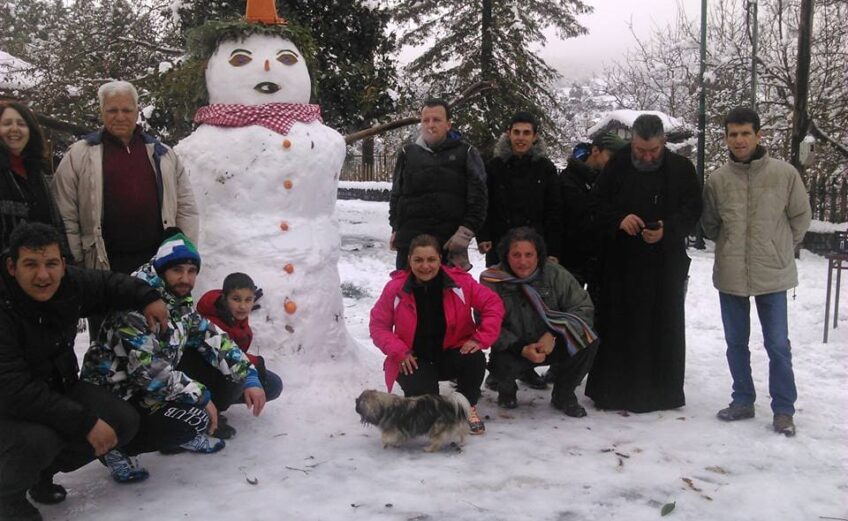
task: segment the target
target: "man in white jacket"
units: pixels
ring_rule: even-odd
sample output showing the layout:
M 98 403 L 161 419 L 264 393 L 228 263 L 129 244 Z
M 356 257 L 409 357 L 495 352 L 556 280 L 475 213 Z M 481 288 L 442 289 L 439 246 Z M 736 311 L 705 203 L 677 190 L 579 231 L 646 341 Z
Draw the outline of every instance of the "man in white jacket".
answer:
M 795 435 L 794 404 L 797 397 L 788 334 L 786 290 L 797 285 L 797 274 L 794 258 L 795 247 L 801 242 L 810 224 L 811 212 L 805 187 L 797 170 L 788 163 L 771 157 L 759 143 L 761 136 L 759 116 L 752 109 L 741 107 L 730 111 L 725 119 L 726 140 L 730 155 L 729 162 L 709 175 L 704 188 L 704 209 L 701 221 L 705 236 L 716 241 L 713 282 L 719 291 L 728 362 L 733 382 L 732 402 L 717 413 L 719 420 L 730 421 L 753 418 L 756 394 L 751 373 L 749 345 L 750 321 L 750 297 L 754 296 L 762 328 L 765 347 L 769 357 L 769 388 L 774 431 L 789 436 Z

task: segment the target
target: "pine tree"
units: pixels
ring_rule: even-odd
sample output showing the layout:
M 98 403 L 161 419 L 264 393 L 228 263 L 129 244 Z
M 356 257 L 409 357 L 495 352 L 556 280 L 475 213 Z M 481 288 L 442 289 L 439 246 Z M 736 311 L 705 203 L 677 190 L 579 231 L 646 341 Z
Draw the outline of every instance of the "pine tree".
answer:
M 534 52 L 533 46 L 545 44 L 544 28 L 553 27 L 561 38 L 573 37 L 587 32 L 577 21 L 576 15 L 590 12 L 591 8 L 580 0 L 527 1 L 523 0 L 400 0 L 392 11 L 395 18 L 405 29 L 400 38 L 401 45 L 418 45 L 434 40 L 431 46 L 406 69 L 416 80 L 426 85 L 426 94 L 450 98 L 472 84 L 481 81 L 492 81 L 496 86 L 482 95 L 479 102 L 460 107 L 453 119 L 467 130 L 468 138 L 485 150 L 493 145 L 511 114 L 518 110 L 530 110 L 541 118 L 548 138 L 554 137 L 550 111 L 560 108 L 554 86 L 561 76 Z

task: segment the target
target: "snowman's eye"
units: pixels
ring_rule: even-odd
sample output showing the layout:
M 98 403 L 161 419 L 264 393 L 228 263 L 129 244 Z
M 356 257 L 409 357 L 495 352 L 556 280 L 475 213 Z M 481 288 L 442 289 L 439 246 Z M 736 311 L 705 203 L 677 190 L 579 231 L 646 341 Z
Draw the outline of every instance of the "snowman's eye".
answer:
M 245 65 L 252 61 L 252 58 L 246 54 L 239 53 L 231 56 L 229 62 L 232 66 L 236 67 L 240 67 Z
M 298 62 L 298 55 L 291 51 L 280 51 L 277 55 L 277 60 L 281 63 L 285 65 L 293 65 Z

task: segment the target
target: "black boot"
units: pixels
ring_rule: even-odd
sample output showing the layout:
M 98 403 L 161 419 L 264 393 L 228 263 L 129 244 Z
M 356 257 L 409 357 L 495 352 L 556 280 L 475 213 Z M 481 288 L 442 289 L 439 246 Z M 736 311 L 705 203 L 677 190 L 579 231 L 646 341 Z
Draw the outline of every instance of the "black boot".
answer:
M 224 440 L 228 440 L 232 438 L 236 435 L 236 429 L 229 424 L 227 418 L 220 413 L 218 416 L 218 424 L 217 429 L 212 436 Z
M 38 483 L 31 487 L 28 492 L 31 498 L 38 503 L 51 505 L 59 503 L 65 500 L 67 493 L 66 489 L 62 486 L 54 483 L 52 474 L 48 475 L 42 475 Z
M 27 500 L 25 492 L 21 492 L 13 495 L 0 498 L 0 519 L 7 521 L 44 521 L 37 508 L 35 507 Z

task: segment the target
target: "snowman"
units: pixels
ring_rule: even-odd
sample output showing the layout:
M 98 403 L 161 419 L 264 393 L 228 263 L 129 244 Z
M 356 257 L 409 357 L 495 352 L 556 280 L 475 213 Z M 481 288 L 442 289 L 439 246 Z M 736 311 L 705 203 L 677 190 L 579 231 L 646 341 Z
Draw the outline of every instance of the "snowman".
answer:
M 334 358 L 349 341 L 345 326 L 337 263 L 340 249 L 339 227 L 334 214 L 339 172 L 345 155 L 345 142 L 338 132 L 322 124 L 319 105 L 310 105 L 311 82 L 306 58 L 294 42 L 303 34 L 277 17 L 273 0 L 256 17 L 257 5 L 249 1 L 246 21 L 227 24 L 215 37 L 204 73 L 209 105 L 199 108 L 194 120 L 200 126 L 175 148 L 188 169 L 201 213 L 200 251 L 204 259 L 201 286 L 217 286 L 229 272 L 247 272 L 263 290 L 262 309 L 250 317 L 259 349 L 272 349 L 285 353 L 299 353 L 319 359 Z

